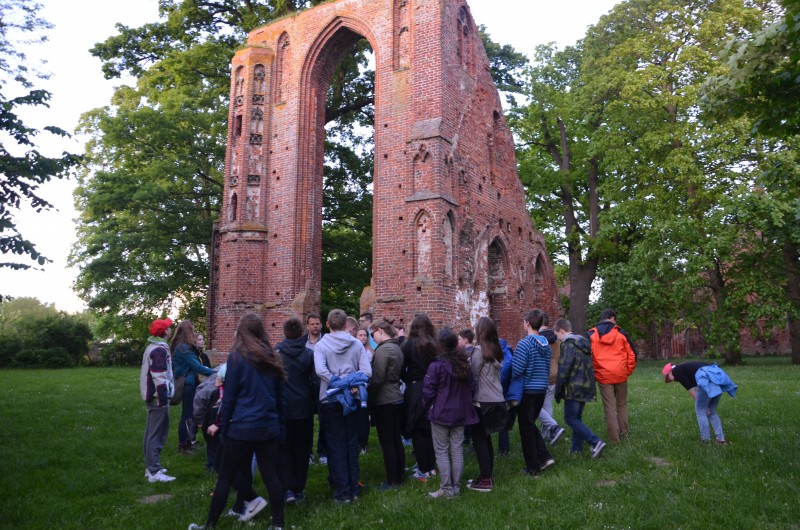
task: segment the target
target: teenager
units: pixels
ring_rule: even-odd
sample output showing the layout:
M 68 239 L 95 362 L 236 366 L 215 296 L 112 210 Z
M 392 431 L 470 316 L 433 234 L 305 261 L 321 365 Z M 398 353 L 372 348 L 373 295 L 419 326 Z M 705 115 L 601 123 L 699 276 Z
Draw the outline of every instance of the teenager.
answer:
M 204 526 L 193 524 L 189 526 L 189 530 L 211 528 L 215 526 L 227 502 L 229 491 L 236 474 L 250 465 L 253 452 L 256 457 L 260 474 L 266 486 L 272 511 L 272 526 L 284 527 L 284 493 L 279 476 L 278 465 L 280 457 L 279 444 L 285 440 L 285 382 L 286 374 L 279 355 L 273 350 L 260 316 L 250 311 L 241 317 L 227 362 L 227 370 L 220 416 L 220 436 L 225 440 L 219 475 L 213 494 L 207 520 Z M 268 504 L 260 496 L 245 503 L 245 511 L 239 519 L 245 521 L 250 520 Z
M 458 337 L 454 331 L 446 328 L 439 333 L 440 355 L 430 364 L 424 380 L 422 405 L 431 424 L 433 442 L 440 479 L 440 486 L 438 490 L 428 493 L 432 498 L 453 497 L 459 494 L 463 468 L 463 448 L 464 426 L 478 423 L 478 417 L 472 404 L 472 394 L 475 385 L 467 355 L 458 345 Z
M 378 488 L 379 492 L 397 488 L 404 481 L 405 463 L 405 453 L 402 441 L 403 411 L 403 395 L 400 388 L 403 362 L 403 354 L 396 338 L 396 331 L 392 320 L 380 319 L 372 323 L 371 329 L 372 335 L 378 345 L 372 360 L 372 376 L 369 387 L 369 400 L 383 456 L 386 479 Z
M 474 349 L 470 361 L 472 374 L 476 382 L 473 398 L 473 403 L 480 421 L 472 426 L 472 441 L 479 466 L 480 476 L 468 484 L 468 488 L 475 491 L 488 492 L 493 489 L 493 477 L 494 451 L 490 434 L 504 430 L 507 422 L 507 409 L 502 387 L 500 373 L 504 355 L 500 345 L 496 325 L 490 317 L 481 317 L 476 324 L 475 332 L 477 344 Z
M 596 389 L 591 350 L 591 344 L 587 338 L 572 333 L 572 326 L 569 320 L 559 319 L 555 325 L 554 332 L 561 343 L 555 393 L 555 398 L 557 402 L 564 398 L 564 420 L 572 430 L 572 442 L 570 454 L 579 454 L 582 450 L 584 441 L 589 444 L 592 454 L 592 459 L 598 457 L 607 445 L 582 422 L 582 416 L 585 404 L 596 400 Z

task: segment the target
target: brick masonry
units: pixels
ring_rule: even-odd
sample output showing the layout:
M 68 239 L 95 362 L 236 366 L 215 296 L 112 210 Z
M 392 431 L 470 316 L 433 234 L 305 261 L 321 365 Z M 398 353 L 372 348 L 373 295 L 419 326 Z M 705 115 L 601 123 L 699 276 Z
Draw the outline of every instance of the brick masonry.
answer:
M 224 353 L 230 347 L 238 319 L 247 309 L 261 313 L 273 340 L 280 339 L 283 320 L 320 310 L 321 226 L 325 95 L 334 69 L 359 39 L 367 38 L 375 55 L 375 126 L 373 262 L 372 284 L 363 288 L 361 309 L 409 323 L 414 313 L 426 312 L 438 326 L 468 327 L 484 314 L 498 321 L 501 335 L 514 345 L 522 335 L 521 318 L 524 311 L 537 306 L 556 316 L 561 313 L 555 279 L 542 236 L 532 225 L 522 185 L 517 176 L 513 140 L 502 111 L 500 97 L 490 75 L 489 62 L 468 6 L 463 0 L 337 0 L 282 19 L 250 33 L 246 46 L 233 58 L 228 143 L 222 216 L 214 228 L 211 281 L 207 317 L 211 348 Z

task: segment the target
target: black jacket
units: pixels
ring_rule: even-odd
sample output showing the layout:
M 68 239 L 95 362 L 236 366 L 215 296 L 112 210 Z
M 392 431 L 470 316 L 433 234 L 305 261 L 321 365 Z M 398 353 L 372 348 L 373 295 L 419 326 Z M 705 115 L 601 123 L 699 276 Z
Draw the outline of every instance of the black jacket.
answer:
M 288 375 L 285 385 L 287 406 L 286 415 L 287 420 L 307 419 L 313 416 L 315 409 L 317 382 L 314 367 L 314 355 L 312 350 L 306 347 L 306 336 L 295 339 L 286 339 L 276 346 L 276 350 L 280 353 L 283 365 Z

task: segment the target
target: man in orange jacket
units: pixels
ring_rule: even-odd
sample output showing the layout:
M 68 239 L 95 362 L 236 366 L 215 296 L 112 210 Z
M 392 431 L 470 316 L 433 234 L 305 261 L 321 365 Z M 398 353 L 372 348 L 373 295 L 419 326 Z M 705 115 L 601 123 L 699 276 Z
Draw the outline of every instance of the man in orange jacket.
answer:
M 591 345 L 595 376 L 601 394 L 609 438 L 611 442 L 618 443 L 621 437 L 628 437 L 627 388 L 627 379 L 634 371 L 637 356 L 631 341 L 626 332 L 616 325 L 616 312 L 612 309 L 605 309 L 601 314 L 601 321 L 588 332 Z

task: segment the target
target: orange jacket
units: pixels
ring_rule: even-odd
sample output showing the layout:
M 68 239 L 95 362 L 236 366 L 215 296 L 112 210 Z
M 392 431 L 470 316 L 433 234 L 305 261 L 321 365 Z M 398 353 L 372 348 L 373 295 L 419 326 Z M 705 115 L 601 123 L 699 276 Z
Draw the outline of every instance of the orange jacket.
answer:
M 590 339 L 596 382 L 604 384 L 615 384 L 625 382 L 633 372 L 636 365 L 636 356 L 625 332 L 611 322 L 605 321 L 600 323 L 588 333 Z

